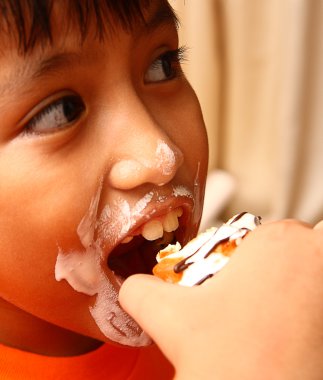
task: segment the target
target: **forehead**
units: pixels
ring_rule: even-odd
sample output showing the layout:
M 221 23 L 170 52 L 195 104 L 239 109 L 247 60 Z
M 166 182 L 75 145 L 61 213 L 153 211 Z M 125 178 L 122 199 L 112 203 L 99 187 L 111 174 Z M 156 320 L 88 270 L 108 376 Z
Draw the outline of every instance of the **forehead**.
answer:
M 55 44 L 58 37 L 61 41 L 63 35 L 74 35 L 81 44 L 90 33 L 101 40 L 121 27 L 129 33 L 133 33 L 138 26 L 145 24 L 152 13 L 156 13 L 159 19 L 171 20 L 177 25 L 177 19 L 167 0 L 109 0 L 95 1 L 73 0 L 3 0 L 0 4 L 0 52 L 7 47 L 16 47 L 18 52 L 23 55 L 28 54 L 37 48 Z
M 96 22 L 96 17 L 89 9 L 87 19 L 80 20 L 78 15 L 73 19 L 67 20 L 68 8 L 59 7 L 60 0 L 55 0 L 55 4 L 50 14 L 50 29 L 48 35 L 43 25 L 43 35 L 39 32 L 33 46 L 19 45 L 18 36 L 15 27 L 8 24 L 12 29 L 5 33 L 0 33 L 0 102 L 15 93 L 24 91 L 28 93 L 28 84 L 36 81 L 40 82 L 48 73 L 59 73 L 58 69 L 69 68 L 79 65 L 96 61 L 96 56 L 105 56 L 111 49 L 106 49 L 107 45 L 99 43 L 107 38 L 109 45 L 111 34 L 119 36 L 121 26 L 125 32 L 134 34 L 134 39 L 137 34 L 150 35 L 151 31 L 164 27 L 177 25 L 177 19 L 167 1 L 157 0 L 146 2 L 140 2 L 141 8 L 137 8 L 137 14 L 134 9 L 132 15 L 128 14 L 128 22 L 124 19 L 118 19 L 114 9 L 106 13 L 108 9 L 102 11 L 101 18 L 102 23 L 101 28 Z M 119 45 L 113 44 L 114 48 Z M 29 16 L 27 12 L 27 21 Z M 121 11 L 119 8 L 119 16 Z

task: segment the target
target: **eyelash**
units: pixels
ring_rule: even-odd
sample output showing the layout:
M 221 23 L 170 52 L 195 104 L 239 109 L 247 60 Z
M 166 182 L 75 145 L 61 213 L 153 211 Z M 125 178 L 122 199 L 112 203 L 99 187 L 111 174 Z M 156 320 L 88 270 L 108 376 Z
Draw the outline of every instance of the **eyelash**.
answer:
M 159 59 L 164 58 L 166 58 L 170 60 L 170 62 L 177 64 L 180 64 L 187 60 L 187 52 L 188 48 L 186 46 L 182 46 L 174 50 L 170 50 L 166 52 L 159 57 Z
M 42 134 L 51 133 L 54 131 L 50 130 L 46 131 L 47 125 L 50 126 L 50 123 L 58 123 L 57 127 L 53 130 L 58 130 L 63 128 L 78 119 L 85 110 L 85 106 L 82 100 L 79 96 L 75 95 L 66 95 L 53 102 L 49 104 L 36 114 L 27 124 L 24 129 L 23 135 L 34 134 Z M 61 115 L 66 118 L 66 122 L 58 119 L 48 119 L 46 126 L 41 132 L 34 130 L 37 123 L 41 123 L 52 115 L 55 111 L 59 113 L 60 111 Z
M 151 65 L 151 68 L 156 69 L 157 69 L 161 61 L 164 70 L 170 69 L 172 71 L 170 74 L 165 80 L 170 80 L 179 77 L 183 74 L 181 67 L 180 67 L 183 62 L 188 60 L 187 59 L 187 50 L 188 50 L 186 46 L 182 46 L 174 50 L 169 50 L 157 57 Z M 169 65 L 169 67 L 164 67 L 164 62 L 167 62 Z

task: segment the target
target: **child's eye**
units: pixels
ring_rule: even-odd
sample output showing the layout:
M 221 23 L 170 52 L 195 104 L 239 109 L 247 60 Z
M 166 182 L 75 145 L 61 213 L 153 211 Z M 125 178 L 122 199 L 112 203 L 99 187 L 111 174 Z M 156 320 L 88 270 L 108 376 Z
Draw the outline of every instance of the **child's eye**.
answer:
M 180 65 L 180 63 L 184 60 L 184 56 L 185 48 L 180 48 L 172 51 L 168 51 L 160 56 L 155 60 L 152 63 L 149 67 L 144 77 L 145 83 L 149 83 L 160 82 L 170 80 L 179 76 L 182 72 Z
M 69 95 L 55 101 L 44 108 L 29 121 L 25 127 L 24 134 L 31 134 L 29 133 L 40 134 L 53 133 L 60 129 L 65 127 L 78 119 L 85 110 L 85 106 L 82 100 L 79 96 L 75 95 Z

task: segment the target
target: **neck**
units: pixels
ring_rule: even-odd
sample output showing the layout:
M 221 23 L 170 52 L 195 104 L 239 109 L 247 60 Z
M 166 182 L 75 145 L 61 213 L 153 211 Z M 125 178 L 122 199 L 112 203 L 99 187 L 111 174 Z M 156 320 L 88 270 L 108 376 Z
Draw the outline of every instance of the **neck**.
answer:
M 5 345 L 25 351 L 48 356 L 71 356 L 80 355 L 91 351 L 99 347 L 103 343 L 96 340 L 70 331 L 40 319 L 20 309 L 0 298 L 0 342 Z

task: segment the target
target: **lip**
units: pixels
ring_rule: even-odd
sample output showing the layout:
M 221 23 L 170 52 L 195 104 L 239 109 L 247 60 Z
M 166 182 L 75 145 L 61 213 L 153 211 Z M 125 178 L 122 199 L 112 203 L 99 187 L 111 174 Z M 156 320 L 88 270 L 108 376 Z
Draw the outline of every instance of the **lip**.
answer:
M 183 208 L 183 215 L 179 218 L 180 224 L 176 232 L 176 238 L 183 244 L 190 240 L 196 231 L 192 223 L 192 219 L 194 207 L 194 203 L 193 199 L 183 196 L 170 196 L 167 200 L 161 204 L 157 202 L 153 202 L 147 206 L 143 215 L 135 221 L 135 222 L 128 231 L 118 237 L 113 246 L 107 244 L 103 246 L 103 254 L 102 259 L 106 262 L 110 254 L 115 248 L 119 246 L 124 239 L 129 236 L 135 236 L 141 234 L 142 226 L 149 221 L 163 216 L 172 211 L 178 208 Z

